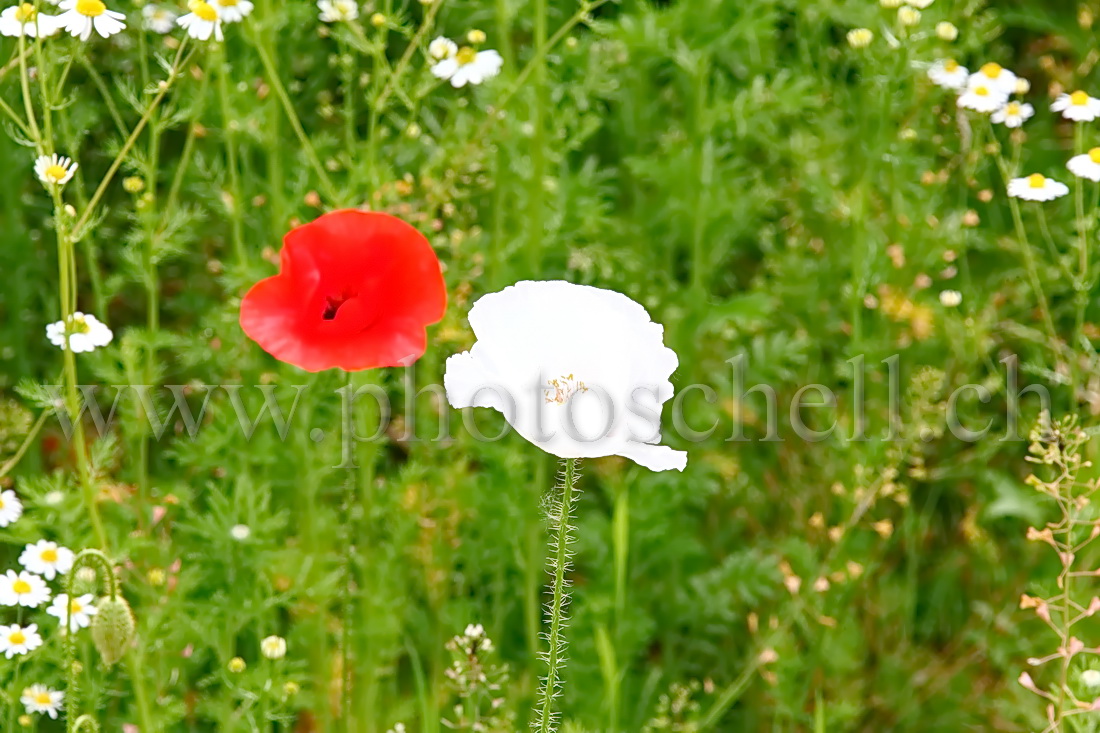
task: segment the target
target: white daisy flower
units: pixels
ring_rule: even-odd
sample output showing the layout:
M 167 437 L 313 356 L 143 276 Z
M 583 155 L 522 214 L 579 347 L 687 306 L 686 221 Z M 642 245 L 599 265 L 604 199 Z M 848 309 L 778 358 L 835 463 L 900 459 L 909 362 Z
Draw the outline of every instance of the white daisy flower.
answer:
M 1100 147 L 1094 147 L 1086 153 L 1072 157 L 1067 163 L 1067 167 L 1075 176 L 1088 179 L 1095 182 L 1100 182 Z
M 1064 118 L 1074 121 L 1092 121 L 1100 116 L 1100 99 L 1093 98 L 1083 91 L 1078 90 L 1071 94 L 1061 93 L 1051 105 L 1051 111 L 1060 112 Z
M 74 353 L 83 353 L 93 351 L 97 348 L 108 345 L 113 337 L 113 333 L 108 327 L 93 316 L 77 312 L 72 315 L 67 328 L 64 320 L 59 321 L 49 324 L 46 329 L 47 337 L 50 343 L 62 349 L 66 349 L 66 341 Z
M 953 308 L 960 305 L 962 301 L 962 294 L 956 290 L 944 290 L 939 295 L 939 299 L 941 304 L 946 307 Z
M 443 36 L 439 36 L 429 43 L 428 50 L 429 54 L 433 60 L 440 61 L 453 58 L 458 53 L 458 47 L 455 42 Z
M 148 30 L 161 35 L 170 33 L 176 25 L 177 13 L 170 9 L 156 4 L 150 4 L 143 7 L 142 11 L 143 15 L 145 28 Z
M 846 35 L 847 40 L 850 46 L 855 49 L 867 48 L 873 40 L 875 34 L 870 29 L 864 28 L 857 28 L 849 31 Z
M 478 299 L 468 316 L 477 340 L 472 349 L 447 359 L 444 381 L 448 401 L 455 407 L 488 407 L 498 410 L 521 436 L 549 453 L 564 458 L 620 455 L 653 470 L 684 469 L 688 454 L 660 445 L 660 406 L 674 395 L 669 377 L 678 365 L 677 354 L 663 344 L 663 326 L 652 321 L 643 306 L 617 292 L 560 281 L 525 281 Z
M 222 21 L 227 24 L 232 23 L 239 22 L 249 15 L 254 10 L 254 4 L 249 0 L 212 0 L 213 5 L 215 6 Z
M 1033 116 L 1034 112 L 1034 108 L 1031 104 L 1014 101 L 1010 101 L 992 114 L 991 118 L 992 122 L 1002 124 L 1010 128 L 1020 128 L 1024 122 Z
M 907 27 L 917 25 L 921 19 L 921 12 L 913 7 L 906 5 L 898 9 L 898 20 L 901 25 Z
M 1031 201 L 1049 201 L 1067 194 L 1069 190 L 1065 184 L 1045 177 L 1041 174 L 1036 173 L 1025 177 L 1013 179 L 1008 184 L 1007 191 L 1009 196 Z
M 90 594 L 85 594 L 75 598 L 70 604 L 68 594 L 62 593 L 53 599 L 51 606 L 47 609 L 46 613 L 58 619 L 59 625 L 64 627 L 66 618 L 69 617 L 71 630 L 75 631 L 82 628 L 87 628 L 91 622 L 91 616 L 96 615 L 97 609 L 94 604 L 94 596 Z
M 34 684 L 23 690 L 20 700 L 23 704 L 28 715 L 35 714 L 46 714 L 52 719 L 56 720 L 63 704 L 65 692 L 53 690 L 44 685 Z
M 1016 88 L 1017 76 L 1012 72 L 995 63 L 990 62 L 985 64 L 970 76 L 970 86 L 984 86 L 990 89 L 999 91 L 1006 96 L 1014 92 Z
M 358 3 L 353 0 L 318 0 L 317 5 L 320 11 L 319 17 L 321 21 L 328 23 L 347 22 L 357 19 L 359 15 L 359 8 Z
M 468 84 L 477 85 L 490 78 L 494 77 L 499 73 L 504 60 L 496 50 L 477 51 L 471 47 L 461 47 L 452 58 L 445 58 L 431 67 L 432 74 L 438 78 L 448 80 L 454 88 L 460 88 Z
M 58 22 L 58 17 L 38 12 L 33 4 L 25 2 L 7 8 L 0 13 L 0 35 L 11 37 L 25 36 L 33 38 L 39 35 L 43 37 L 52 36 L 60 30 L 61 26 Z
M 124 14 L 116 11 L 108 10 L 103 0 L 63 0 L 59 7 L 65 12 L 58 16 L 57 22 L 73 36 L 85 41 L 89 39 L 93 30 L 103 38 L 107 38 L 120 32 L 126 27 Z
M 42 577 L 26 571 L 21 571 L 17 573 L 13 570 L 8 570 L 5 575 L 0 576 L 0 605 L 36 608 L 50 599 L 51 593 Z
M 203 41 L 209 40 L 213 36 L 215 41 L 223 41 L 222 22 L 217 9 L 211 4 L 202 0 L 191 0 L 188 5 L 191 12 L 178 18 L 177 24 L 186 31 L 190 37 Z
M 982 83 L 976 84 L 971 83 L 968 87 L 958 98 L 957 103 L 959 107 L 970 109 L 983 113 L 992 113 L 1004 106 L 1008 100 L 1008 94 Z
M 958 90 L 966 87 L 969 77 L 969 73 L 966 67 L 962 66 L 952 59 L 945 59 L 934 62 L 928 71 L 928 75 L 934 84 L 947 89 Z
M 51 541 L 41 540 L 36 543 L 27 545 L 19 558 L 19 563 L 30 572 L 44 576 L 46 580 L 53 580 L 56 576 L 65 574 L 71 569 L 74 557 L 74 553 L 69 549 Z
M 23 505 L 13 490 L 4 490 L 0 492 L 0 528 L 9 526 L 20 518 L 23 512 Z
M 905 3 L 911 6 L 922 10 L 928 8 L 932 3 L 933 5 L 934 0 L 905 0 Z
M 35 162 L 34 169 L 40 181 L 46 185 L 63 185 L 72 179 L 79 165 L 67 157 L 59 156 L 55 153 L 49 156 L 45 155 L 38 157 Z
M 287 643 L 285 639 L 275 635 L 264 638 L 261 642 L 261 651 L 264 657 L 273 660 L 277 660 L 282 658 L 286 655 L 287 647 Z
M 37 630 L 37 624 L 31 624 L 22 628 L 18 623 L 10 625 L 0 625 L 0 651 L 9 659 L 17 655 L 24 655 L 42 645 L 42 639 Z

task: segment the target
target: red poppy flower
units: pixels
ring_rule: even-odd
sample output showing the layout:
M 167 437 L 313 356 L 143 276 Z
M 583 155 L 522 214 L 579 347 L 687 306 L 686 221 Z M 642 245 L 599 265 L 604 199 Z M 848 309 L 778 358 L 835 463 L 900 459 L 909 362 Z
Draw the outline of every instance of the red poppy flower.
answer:
M 289 232 L 284 239 L 279 274 L 256 283 L 241 301 L 240 324 L 246 334 L 277 359 L 312 372 L 337 367 L 348 371 L 412 364 L 426 349 L 426 326 L 442 319 L 446 306 L 446 291 L 438 259 L 424 236 L 409 224 L 391 215 L 353 210 L 334 211 Z

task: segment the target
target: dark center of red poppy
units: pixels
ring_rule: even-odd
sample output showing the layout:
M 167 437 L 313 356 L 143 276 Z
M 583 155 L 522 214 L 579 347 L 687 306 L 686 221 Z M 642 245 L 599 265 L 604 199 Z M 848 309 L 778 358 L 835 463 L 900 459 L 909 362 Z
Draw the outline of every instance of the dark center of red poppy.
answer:
M 343 294 L 334 296 L 325 296 L 325 307 L 322 316 L 324 320 L 329 321 L 334 320 L 340 308 L 349 300 L 355 297 L 355 295 L 350 295 Z

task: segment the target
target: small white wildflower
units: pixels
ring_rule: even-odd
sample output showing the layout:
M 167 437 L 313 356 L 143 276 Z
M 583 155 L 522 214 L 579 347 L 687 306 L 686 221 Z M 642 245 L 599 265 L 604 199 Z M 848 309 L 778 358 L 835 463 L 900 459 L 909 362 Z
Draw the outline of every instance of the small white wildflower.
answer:
M 44 37 L 52 36 L 61 29 L 57 16 L 49 15 L 38 12 L 32 3 L 24 2 L 7 8 L 0 13 L 0 35 L 8 37 L 16 37 L 23 36 L 34 38 L 40 35 Z
M 1018 78 L 1014 73 L 993 62 L 989 62 L 982 65 L 979 70 L 973 73 L 970 78 L 970 87 L 984 86 L 993 91 L 997 91 L 1006 96 L 1015 92 Z
M 33 624 L 23 627 L 18 624 L 0 625 L 0 653 L 5 654 L 6 658 L 10 660 L 13 656 L 26 654 L 42 645 L 42 639 L 37 630 L 37 625 Z
M 431 41 L 428 47 L 428 51 L 431 58 L 437 61 L 453 58 L 458 51 L 458 47 L 455 42 L 443 36 L 439 36 Z
M 145 28 L 155 33 L 163 35 L 171 32 L 176 25 L 178 14 L 169 8 L 154 4 L 150 4 L 143 7 L 142 11 L 143 15 Z
M 1026 95 L 1030 91 L 1031 85 L 1027 79 L 1022 77 L 1018 77 L 1015 84 L 1014 93 L 1020 96 Z
M 898 8 L 898 22 L 903 26 L 915 26 L 920 22 L 921 16 L 921 12 L 912 6 L 907 5 Z
M 903 4 L 903 0 L 879 0 L 882 7 L 886 9 L 895 9 L 899 7 Z
M 216 9 L 221 20 L 225 23 L 229 24 L 239 22 L 249 15 L 254 10 L 254 3 L 250 0 L 211 0 Z
M 63 0 L 59 6 L 64 12 L 56 19 L 71 35 L 85 41 L 89 39 L 93 30 L 104 39 L 121 32 L 126 26 L 124 13 L 108 10 L 103 0 Z
M 932 64 L 928 71 L 928 75 L 932 82 L 941 87 L 953 90 L 958 90 L 965 87 L 969 78 L 969 73 L 966 67 L 962 66 L 953 59 L 943 59 Z
M 1096 182 L 1100 182 L 1100 147 L 1094 147 L 1087 152 L 1073 157 L 1067 162 L 1067 168 L 1076 176 Z
M 1079 90 L 1069 94 L 1061 93 L 1051 105 L 1051 111 L 1061 112 L 1063 117 L 1072 121 L 1085 122 L 1092 121 L 1100 116 L 1100 99 L 1093 98 L 1085 92 Z
M 939 295 L 940 302 L 944 307 L 953 308 L 959 306 L 962 301 L 962 294 L 956 290 L 944 290 Z
M 933 4 L 934 0 L 905 0 L 905 3 L 911 6 L 922 10 L 927 8 Z
M 56 153 L 51 155 L 44 155 L 37 158 L 34 167 L 35 172 L 41 182 L 45 185 L 64 185 L 72 179 L 79 165 L 67 157 L 58 156 Z
M 63 704 L 65 693 L 61 691 L 53 690 L 44 685 L 34 684 L 23 690 L 20 700 L 24 706 L 27 714 L 46 714 L 52 719 L 56 720 Z
M 949 42 L 953 42 L 958 38 L 959 32 L 957 27 L 952 23 L 948 21 L 941 21 L 936 25 L 935 30 L 937 36 L 942 40 Z
M 222 22 L 217 10 L 213 5 L 203 0 L 191 0 L 188 5 L 191 12 L 182 16 L 175 22 L 186 31 L 190 37 L 203 41 L 207 41 L 213 36 L 215 40 L 220 42 L 224 39 L 222 29 Z
M 65 350 L 67 342 L 69 348 L 75 353 L 91 352 L 110 343 L 113 337 L 113 333 L 108 327 L 93 316 L 77 312 L 71 316 L 67 327 L 64 320 L 59 321 L 49 324 L 46 329 L 47 337 L 50 343 Z
M 1082 682 L 1088 687 L 1094 689 L 1100 687 L 1100 670 L 1090 669 L 1082 672 L 1081 677 Z
M 1004 106 L 1008 99 L 1008 95 L 995 88 L 982 83 L 976 84 L 971 83 L 969 87 L 958 97 L 957 103 L 959 107 L 983 113 L 992 113 Z
M 237 524 L 230 529 L 230 536 L 237 541 L 243 541 L 249 538 L 251 533 L 251 530 L 249 526 L 242 524 Z
M 4 576 L 0 576 L 0 605 L 35 608 L 50 600 L 51 593 L 46 583 L 40 576 L 24 571 L 17 573 L 13 570 L 7 570 Z
M 261 642 L 261 651 L 264 657 L 273 660 L 281 659 L 286 655 L 287 649 L 287 644 L 285 639 L 275 635 L 264 638 Z
M 992 114 L 991 119 L 993 123 L 1003 124 L 1007 127 L 1012 128 L 1016 128 L 1021 127 L 1023 123 L 1034 115 L 1034 109 L 1032 105 L 1028 103 L 1022 103 L 1015 101 L 1010 101 Z
M 56 543 L 40 539 L 37 543 L 27 544 L 19 559 L 20 564 L 29 571 L 43 576 L 48 580 L 52 580 L 59 575 L 64 575 L 71 569 L 74 558 L 74 554 L 71 550 Z
M 488 79 L 496 76 L 500 71 L 504 61 L 496 50 L 478 51 L 468 46 L 460 48 L 451 58 L 445 58 L 431 67 L 432 74 L 438 78 L 449 81 L 454 88 L 460 88 L 468 84 L 477 85 Z
M 9 489 L 0 491 L 0 528 L 8 526 L 16 521 L 22 516 L 23 510 L 23 506 L 21 501 L 17 496 L 14 491 Z
M 47 609 L 46 613 L 58 619 L 59 625 L 63 627 L 68 616 L 72 632 L 87 627 L 91 624 L 91 617 L 97 613 L 97 609 L 94 604 L 94 596 L 90 594 L 85 594 L 73 599 L 70 605 L 68 594 L 62 593 L 53 599 L 51 606 Z
M 359 15 L 359 8 L 358 3 L 353 0 L 318 0 L 317 5 L 320 11 L 319 19 L 325 23 L 348 22 L 357 19 Z
M 847 36 L 847 40 L 850 46 L 855 49 L 860 49 L 869 46 L 875 34 L 870 29 L 864 28 L 858 28 L 848 31 Z
M 1067 194 L 1069 189 L 1066 185 L 1037 173 L 1024 177 L 1013 179 L 1008 184 L 1007 191 L 1009 196 L 1031 201 L 1049 201 Z

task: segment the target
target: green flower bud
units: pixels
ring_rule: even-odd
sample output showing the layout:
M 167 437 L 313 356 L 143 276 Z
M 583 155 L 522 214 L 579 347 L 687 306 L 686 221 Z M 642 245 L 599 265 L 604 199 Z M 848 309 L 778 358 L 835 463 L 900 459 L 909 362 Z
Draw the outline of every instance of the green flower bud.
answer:
M 108 596 L 101 598 L 97 605 L 98 610 L 92 621 L 91 628 L 92 638 L 99 653 L 108 666 L 115 664 L 125 655 L 135 634 L 135 621 L 130 604 L 120 595 L 113 599 Z

